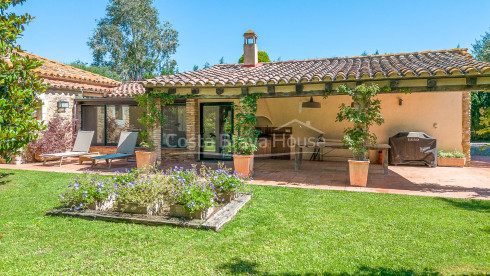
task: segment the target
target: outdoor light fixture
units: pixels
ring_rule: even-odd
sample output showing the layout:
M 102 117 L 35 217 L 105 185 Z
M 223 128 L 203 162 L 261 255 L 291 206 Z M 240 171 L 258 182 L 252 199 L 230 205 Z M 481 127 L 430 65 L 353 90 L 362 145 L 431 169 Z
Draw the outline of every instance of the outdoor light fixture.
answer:
M 310 99 L 308 102 L 303 102 L 302 104 L 302 108 L 321 108 L 321 103 L 319 102 L 315 102 L 311 96 Z
M 403 104 L 403 100 L 404 99 L 400 98 L 398 100 L 399 105 L 401 106 Z
M 57 106 L 59 107 L 57 108 L 61 108 L 65 109 L 69 107 L 69 102 L 65 101 L 58 101 Z

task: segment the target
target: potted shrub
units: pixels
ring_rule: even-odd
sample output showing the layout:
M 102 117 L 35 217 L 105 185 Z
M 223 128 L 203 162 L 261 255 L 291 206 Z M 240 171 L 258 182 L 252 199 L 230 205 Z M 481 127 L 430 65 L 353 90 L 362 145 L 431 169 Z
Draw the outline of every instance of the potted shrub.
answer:
M 253 153 L 258 149 L 258 136 L 259 132 L 255 128 L 257 123 L 257 119 L 255 115 L 257 111 L 257 102 L 261 95 L 257 93 L 248 95 L 241 99 L 239 104 L 234 107 L 237 112 L 235 116 L 235 127 L 236 135 L 233 134 L 232 141 L 228 147 L 228 150 L 233 154 L 234 166 L 236 172 L 245 177 L 250 177 L 253 173 L 253 161 L 254 157 Z
M 123 181 L 119 183 L 115 182 L 116 190 L 116 210 L 123 212 L 137 214 L 142 214 L 155 215 L 160 213 L 163 209 L 168 192 L 168 183 L 169 185 L 168 177 L 159 175 L 154 177 L 146 176 L 139 176 L 133 181 Z
M 100 176 L 101 175 L 86 172 L 73 178 L 66 191 L 60 195 L 60 202 L 72 210 L 78 210 L 90 209 L 98 211 L 106 211 L 112 208 L 114 203 L 115 197 L 113 186 L 111 184 L 107 179 Z
M 242 177 L 236 173 L 231 173 L 230 169 L 224 168 L 224 165 L 220 162 L 218 170 L 210 171 L 208 174 L 211 182 L 217 194 L 217 204 L 225 204 L 231 202 L 238 194 L 240 192 L 244 190 L 247 178 Z
M 345 147 L 352 151 L 354 156 L 354 160 L 348 160 L 349 166 L 350 185 L 355 186 L 366 186 L 367 182 L 369 163 L 370 162 L 366 157 L 368 150 L 367 146 L 371 144 L 376 144 L 377 138 L 375 134 L 370 133 L 370 127 L 375 124 L 380 125 L 384 122 L 380 112 L 380 100 L 374 97 L 381 91 L 377 85 L 365 86 L 367 85 L 360 85 L 355 88 L 351 89 L 346 86 L 339 87 L 339 93 L 347 94 L 351 96 L 353 104 L 349 106 L 342 104 L 339 108 L 336 121 L 340 122 L 345 121 L 353 122 L 353 126 L 345 129 L 343 141 Z
M 457 167 L 464 167 L 466 160 L 465 156 L 462 152 L 458 151 L 448 152 L 440 150 L 438 151 L 437 164 L 438 166 Z
M 141 146 L 146 150 L 139 150 L 135 151 L 136 158 L 137 168 L 140 169 L 148 168 L 155 165 L 157 161 L 157 156 L 158 152 L 155 149 L 153 142 L 149 137 L 149 135 L 147 131 L 143 131 L 139 133 L 139 139 L 141 139 L 140 146 Z
M 186 170 L 177 167 L 168 171 L 167 172 L 173 184 L 169 195 L 170 207 L 169 216 L 180 217 L 188 219 L 194 219 L 205 220 L 214 213 L 214 202 L 217 197 L 217 195 L 213 185 L 205 178 L 200 177 L 195 169 Z

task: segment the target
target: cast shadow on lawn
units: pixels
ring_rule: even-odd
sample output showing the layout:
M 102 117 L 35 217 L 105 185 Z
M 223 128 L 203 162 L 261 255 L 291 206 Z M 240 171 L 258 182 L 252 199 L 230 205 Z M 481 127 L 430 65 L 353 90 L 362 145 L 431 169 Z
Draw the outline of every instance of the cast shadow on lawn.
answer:
M 6 179 L 9 177 L 7 176 L 13 175 L 13 173 L 0 173 L 0 185 L 4 185 L 9 184 L 7 183 L 11 181 Z
M 372 267 L 362 266 L 358 267 L 356 272 L 345 272 L 337 273 L 323 272 L 319 273 L 303 272 L 295 273 L 297 272 L 274 274 L 265 272 L 261 272 L 256 269 L 260 266 L 255 262 L 235 258 L 230 262 L 222 265 L 219 269 L 220 271 L 225 270 L 228 274 L 241 275 L 245 274 L 248 275 L 279 276 L 313 275 L 336 276 L 352 276 L 356 275 L 367 276 L 375 275 L 380 276 L 386 276 L 390 275 L 401 276 L 437 276 L 442 274 L 428 269 L 425 269 L 421 272 L 415 272 L 409 269 L 395 269 L 379 267 L 371 268 Z
M 470 211 L 474 211 L 488 213 L 490 212 L 490 201 L 482 200 L 477 200 L 473 199 L 469 200 L 462 200 L 450 198 L 439 198 L 439 200 L 441 200 L 455 207 Z

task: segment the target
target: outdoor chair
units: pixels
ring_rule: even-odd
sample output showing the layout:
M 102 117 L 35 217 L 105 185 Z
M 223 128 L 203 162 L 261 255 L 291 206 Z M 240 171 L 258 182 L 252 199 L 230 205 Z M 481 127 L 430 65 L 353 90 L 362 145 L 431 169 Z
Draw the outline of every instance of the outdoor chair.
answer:
M 135 149 L 137 141 L 138 132 L 128 132 L 125 131 L 121 132 L 116 152 L 115 154 L 102 155 L 98 156 L 89 157 L 92 161 L 92 168 L 95 166 L 96 160 L 104 160 L 109 163 L 109 169 L 111 168 L 113 159 L 121 159 L 125 158 L 128 159 L 130 157 L 135 155 Z
M 59 153 L 45 154 L 40 155 L 43 159 L 43 165 L 45 165 L 48 158 L 55 158 L 59 157 L 60 159 L 59 165 L 61 168 L 62 162 L 64 157 L 70 157 L 81 156 L 89 154 L 90 146 L 94 135 L 94 131 L 79 131 L 76 138 L 72 151 L 68 152 Z

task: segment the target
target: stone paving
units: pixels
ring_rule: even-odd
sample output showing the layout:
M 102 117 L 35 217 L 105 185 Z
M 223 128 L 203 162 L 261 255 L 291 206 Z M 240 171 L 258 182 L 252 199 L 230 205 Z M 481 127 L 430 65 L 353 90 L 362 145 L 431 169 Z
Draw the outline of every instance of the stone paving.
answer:
M 291 187 L 369 192 L 403 194 L 429 196 L 483 199 L 490 200 L 490 156 L 472 156 L 471 167 L 460 168 L 452 167 L 443 167 L 431 168 L 424 166 L 389 166 L 389 174 L 384 176 L 381 165 L 371 164 L 367 187 L 353 187 L 349 185 L 347 162 L 332 162 L 304 161 L 301 170 L 294 171 L 294 160 L 288 160 L 256 159 L 255 164 L 255 170 L 252 184 Z M 39 163 L 33 163 L 18 165 L 12 165 L 0 164 L 0 168 L 46 171 L 78 173 L 90 168 L 88 162 L 80 166 L 75 158 L 59 167 L 57 161 L 48 162 L 46 167 Z M 135 163 L 122 160 L 113 161 L 112 169 L 108 169 L 105 163 L 99 164 L 94 170 L 99 171 L 103 174 L 111 174 L 117 171 L 121 171 L 135 167 Z M 187 168 L 199 162 L 164 160 L 161 166 L 164 170 L 178 165 Z M 214 168 L 218 167 L 217 162 L 206 162 L 205 165 Z M 223 162 L 228 167 L 233 167 L 233 162 Z

